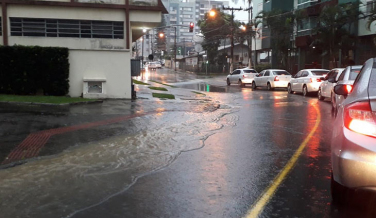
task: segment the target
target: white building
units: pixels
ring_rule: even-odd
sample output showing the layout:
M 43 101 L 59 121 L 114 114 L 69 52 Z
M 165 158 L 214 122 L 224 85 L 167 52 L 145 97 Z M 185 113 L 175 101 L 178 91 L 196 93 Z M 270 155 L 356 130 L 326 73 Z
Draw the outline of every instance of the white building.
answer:
M 69 48 L 70 74 L 69 78 L 70 84 L 69 95 L 73 97 L 83 96 L 89 98 L 131 98 L 131 43 L 142 35 L 142 29 L 154 27 L 160 23 L 162 14 L 167 12 L 160 0 L 49 0 L 22 1 L 12 0 L 0 0 L 1 20 L 0 45 L 56 46 Z M 99 84 L 100 90 L 90 88 Z

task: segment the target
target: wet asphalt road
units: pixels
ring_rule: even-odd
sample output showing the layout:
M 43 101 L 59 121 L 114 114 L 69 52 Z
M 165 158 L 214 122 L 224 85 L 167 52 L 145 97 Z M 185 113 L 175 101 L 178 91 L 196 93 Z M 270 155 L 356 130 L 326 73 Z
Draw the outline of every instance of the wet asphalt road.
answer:
M 58 126 L 41 114 L 18 112 L 25 120 L 30 120 L 30 133 L 35 116 L 49 128 L 56 128 L 101 120 L 158 108 L 171 109 L 165 112 L 132 119 L 92 129 L 69 133 L 51 139 L 43 150 L 48 156 L 23 165 L 0 170 L 0 196 L 2 200 L 0 208 L 5 217 L 129 217 L 244 217 L 286 164 L 314 127 L 320 116 L 319 126 L 310 139 L 294 167 L 262 210 L 258 217 L 364 217 L 368 214 L 351 207 L 340 207 L 331 203 L 330 192 L 330 141 L 333 120 L 329 102 L 322 102 L 313 97 L 304 97 L 298 94 L 290 95 L 284 90 L 269 91 L 263 90 L 252 91 L 250 87 L 225 86 L 224 77 L 204 78 L 189 74 L 178 74 L 165 71 L 158 71 L 148 75 L 148 79 L 171 83 L 202 79 L 202 85 L 175 84 L 180 86 L 197 88 L 202 92 L 208 89 L 215 92 L 206 93 L 213 101 L 222 105 L 214 112 L 192 110 L 192 103 L 181 104 L 166 102 L 151 104 L 147 102 L 136 103 L 128 102 L 120 104 L 116 101 L 106 104 L 106 114 L 103 108 L 97 110 L 94 116 L 95 106 L 73 107 L 64 112 L 59 109 L 52 113 L 64 115 L 68 114 L 66 123 Z M 21 121 L 3 123 L 2 141 L 0 145 L 9 147 L 27 134 L 25 129 L 12 128 L 18 134 L 12 134 L 11 126 L 16 127 Z M 2 114 L 9 114 L 12 108 L 3 109 Z M 69 149 L 63 146 L 70 143 L 75 146 Z M 30 209 L 24 205 L 35 203 Z M 204 82 L 212 84 L 207 86 Z

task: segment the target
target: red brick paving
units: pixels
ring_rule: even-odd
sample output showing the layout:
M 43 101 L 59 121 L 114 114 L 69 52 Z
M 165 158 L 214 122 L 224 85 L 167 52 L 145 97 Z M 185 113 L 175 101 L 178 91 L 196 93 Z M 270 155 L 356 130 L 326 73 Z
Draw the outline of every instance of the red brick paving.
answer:
M 45 130 L 38 132 L 29 134 L 18 146 L 12 150 L 8 156 L 1 164 L 6 164 L 20 160 L 34 157 L 38 156 L 39 152 L 45 145 L 52 136 L 69 132 L 101 126 L 120 122 L 128 120 L 137 117 L 139 117 L 151 114 L 160 113 L 164 111 L 153 111 L 151 112 L 139 113 L 100 121 L 89 123 L 82 124 L 66 127 L 62 127 L 53 129 Z

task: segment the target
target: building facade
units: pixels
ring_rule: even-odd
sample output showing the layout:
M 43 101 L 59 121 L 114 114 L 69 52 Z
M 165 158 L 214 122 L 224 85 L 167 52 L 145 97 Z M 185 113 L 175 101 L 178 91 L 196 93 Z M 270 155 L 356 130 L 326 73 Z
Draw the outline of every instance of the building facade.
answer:
M 41 0 L 30 1 L 0 0 L 1 18 L 1 28 L 0 45 L 10 46 L 14 45 L 67 47 L 69 51 L 70 72 L 69 81 L 69 95 L 73 97 L 83 96 L 89 98 L 131 98 L 131 64 L 132 50 L 131 45 L 133 40 L 139 38 L 142 34 L 142 29 L 146 26 L 153 27 L 159 24 L 162 13 L 168 13 L 160 0 L 104 0 L 100 1 L 92 0 L 53 0 L 49 1 Z

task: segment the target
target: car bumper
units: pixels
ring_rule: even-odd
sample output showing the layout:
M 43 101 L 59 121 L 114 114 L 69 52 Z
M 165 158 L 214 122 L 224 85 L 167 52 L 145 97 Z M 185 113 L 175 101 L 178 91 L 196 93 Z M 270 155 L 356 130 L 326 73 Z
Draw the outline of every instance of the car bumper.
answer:
M 252 78 L 243 78 L 242 81 L 242 83 L 249 83 L 249 84 L 253 82 L 255 80 Z
M 274 88 L 287 88 L 289 82 L 287 81 L 272 81 L 271 83 L 271 87 Z
M 350 188 L 376 190 L 376 138 L 365 136 L 351 131 L 344 127 L 342 127 L 342 133 L 338 137 L 333 139 L 332 144 L 332 161 L 333 172 L 334 180 L 343 185 Z
M 318 92 L 320 86 L 322 82 L 313 82 L 306 84 L 307 86 L 308 93 L 309 92 Z

